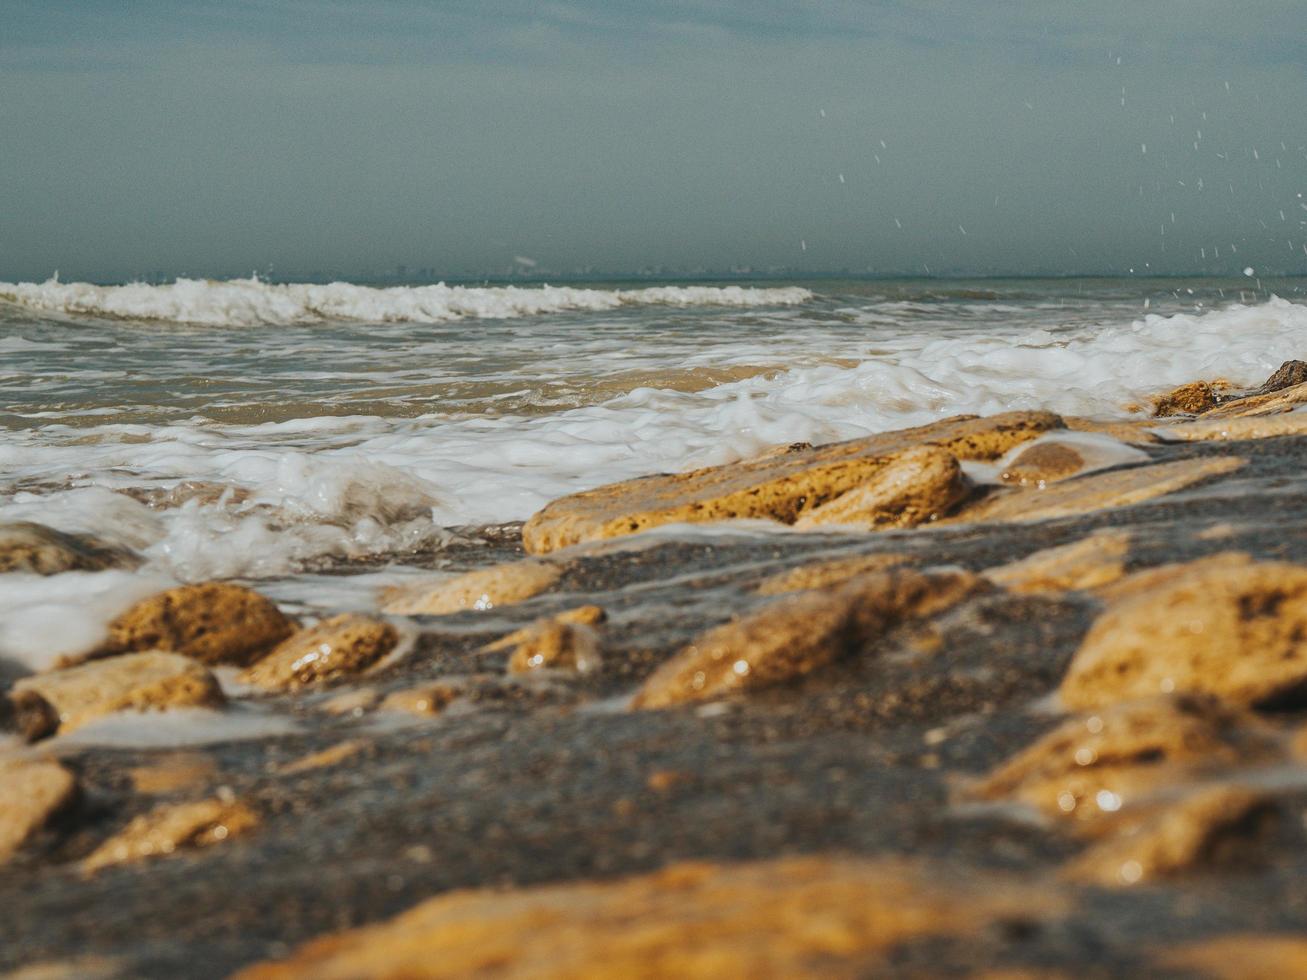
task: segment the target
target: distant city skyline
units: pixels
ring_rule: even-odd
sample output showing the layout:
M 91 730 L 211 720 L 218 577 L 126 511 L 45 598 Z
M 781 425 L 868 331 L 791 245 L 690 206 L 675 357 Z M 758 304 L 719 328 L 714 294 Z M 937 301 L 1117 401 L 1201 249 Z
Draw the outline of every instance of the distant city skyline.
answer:
M 0 45 L 0 280 L 224 277 L 273 268 L 360 278 L 403 266 L 442 278 L 638 275 L 640 270 L 724 272 L 742 267 L 794 275 L 1222 274 L 1307 274 L 1307 136 L 1298 125 L 1307 96 L 1307 5 L 1282 0 L 1174 5 L 1060 0 L 781 3 L 684 0 L 650 7 L 630 2 L 502 3 L 322 0 L 113 4 L 11 0 Z

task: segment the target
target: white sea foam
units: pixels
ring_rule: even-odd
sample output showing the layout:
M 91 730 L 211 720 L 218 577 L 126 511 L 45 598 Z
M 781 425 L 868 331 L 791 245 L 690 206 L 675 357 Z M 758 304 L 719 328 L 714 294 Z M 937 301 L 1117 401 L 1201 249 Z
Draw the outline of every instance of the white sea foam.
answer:
M 337 282 L 328 284 L 270 283 L 253 278 L 221 281 L 182 279 L 161 286 L 142 283 L 105 286 L 49 280 L 42 283 L 0 283 L 0 300 L 44 312 L 221 326 L 284 325 L 336 321 L 437 323 L 464 318 L 509 318 L 568 311 L 606 311 L 628 306 L 692 306 L 745 307 L 794 305 L 806 302 L 813 294 L 802 288 L 667 286 L 621 290 L 544 286 L 465 287 L 444 285 L 373 287 Z

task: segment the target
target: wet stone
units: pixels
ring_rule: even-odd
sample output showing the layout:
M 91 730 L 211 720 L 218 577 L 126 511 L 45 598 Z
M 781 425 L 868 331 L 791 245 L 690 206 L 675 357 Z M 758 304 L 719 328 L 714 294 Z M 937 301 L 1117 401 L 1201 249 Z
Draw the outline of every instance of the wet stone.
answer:
M 1211 383 L 1204 381 L 1196 381 L 1178 387 L 1154 400 L 1152 415 L 1159 418 L 1180 415 L 1196 415 L 1215 407 L 1219 400 L 1215 389 Z
M 129 550 L 107 544 L 92 536 L 65 533 L 37 523 L 16 522 L 0 524 L 0 573 L 21 572 L 50 575 L 71 571 L 100 571 L 117 568 L 136 568 L 140 563 L 140 558 Z
M 779 595 L 806 590 L 826 588 L 842 584 L 860 575 L 912 563 L 916 560 L 910 555 L 899 553 L 879 553 L 864 555 L 853 555 L 800 565 L 768 577 L 759 584 L 756 591 L 761 595 Z
M 383 612 L 402 615 L 442 615 L 471 610 L 482 611 L 523 601 L 544 592 L 554 584 L 562 574 L 562 569 L 558 564 L 529 559 L 475 571 L 433 583 L 408 585 L 389 590 L 383 597 Z
M 833 525 L 870 530 L 913 527 L 936 520 L 950 511 L 971 492 L 971 483 L 963 474 L 957 459 L 945 450 L 924 446 L 904 452 L 877 472 L 865 483 L 801 515 L 795 522 L 795 528 L 815 529 Z
M 607 620 L 606 612 L 599 606 L 585 605 L 537 621 L 500 639 L 484 648 L 485 652 L 511 651 L 507 667 L 508 673 L 523 673 L 542 668 L 565 669 L 586 673 L 599 669 L 602 663 L 601 638 L 595 627 Z
M 1003 482 L 1020 486 L 1040 486 L 1075 475 L 1085 467 L 1085 457 L 1074 446 L 1057 442 L 1040 442 L 1022 451 L 999 475 Z
M 986 570 L 983 574 L 991 581 L 1007 590 L 1020 593 L 1054 592 L 1100 588 L 1123 578 L 1126 573 L 1125 563 L 1129 553 L 1131 534 L 1126 531 L 1109 530 L 1091 535 L 1078 541 L 1036 552 L 1018 561 Z
M 0 755 L 0 865 L 7 861 L 52 820 L 74 803 L 78 794 L 78 784 L 73 774 L 56 760 Z
M 1172 948 L 1157 951 L 1153 958 L 1154 964 L 1165 969 L 1195 972 L 1215 980 L 1283 980 L 1287 978 L 1307 976 L 1307 938 L 1298 933 L 1235 933 L 1185 943 Z
M 180 849 L 212 846 L 246 832 L 258 824 L 258 818 L 249 808 L 238 802 L 216 798 L 197 802 L 163 806 L 133 819 L 121 832 L 106 841 L 82 862 L 84 872 L 92 873 L 106 867 L 169 855 Z
M 381 710 L 400 712 L 421 716 L 434 716 L 439 714 L 457 699 L 465 693 L 465 687 L 457 682 L 439 681 L 391 692 L 383 699 L 380 705 Z
M 389 622 L 355 614 L 343 614 L 327 619 L 290 637 L 242 673 L 241 681 L 266 689 L 283 690 L 326 682 L 356 674 L 372 665 L 394 649 L 400 639 L 397 630 Z

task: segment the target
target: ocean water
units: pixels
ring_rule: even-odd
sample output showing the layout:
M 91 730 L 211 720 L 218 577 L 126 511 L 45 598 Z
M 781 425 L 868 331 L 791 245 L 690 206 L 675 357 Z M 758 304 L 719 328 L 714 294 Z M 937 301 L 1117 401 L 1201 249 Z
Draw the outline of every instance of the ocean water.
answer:
M 107 617 L 160 584 L 225 577 L 264 581 L 273 594 L 310 595 L 313 571 L 323 560 L 393 556 L 390 569 L 359 576 L 360 591 L 407 574 L 403 552 L 441 547 L 452 527 L 521 520 L 559 495 L 647 473 L 731 462 L 782 443 L 846 439 L 957 414 L 1036 408 L 1106 417 L 1126 415 L 1152 392 L 1203 376 L 1256 385 L 1287 358 L 1307 357 L 1307 282 L 1236 280 L 1106 280 L 854 281 L 614 287 L 277 285 L 251 280 L 100 286 L 72 283 L 0 283 L 0 521 L 31 520 L 133 547 L 147 558 L 140 572 L 71 573 L 46 579 L 11 574 L 0 593 L 0 655 L 38 665 L 93 642 Z M 331 601 L 366 608 L 368 599 L 334 586 Z

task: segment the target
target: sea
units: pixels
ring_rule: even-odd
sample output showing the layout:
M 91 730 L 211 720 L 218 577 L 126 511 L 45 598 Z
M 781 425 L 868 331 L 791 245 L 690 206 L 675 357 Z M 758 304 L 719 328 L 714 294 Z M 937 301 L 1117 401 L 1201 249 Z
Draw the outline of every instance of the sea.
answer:
M 787 443 L 843 440 L 962 414 L 1038 408 L 1106 418 L 1146 412 L 1149 396 L 1199 377 L 1255 386 L 1287 359 L 1307 357 L 1307 280 L 1259 278 L 1250 270 L 1235 278 L 942 279 L 476 285 L 265 282 L 256 278 L 100 285 L 59 281 L 0 283 L 0 522 L 32 521 L 130 548 L 145 558 L 136 570 L 0 575 L 0 657 L 37 669 L 98 643 L 106 621 L 133 601 L 174 583 L 233 578 L 308 610 L 375 609 L 377 588 L 430 572 L 431 558 L 475 528 L 521 521 L 558 496 L 646 474 L 730 463 Z

